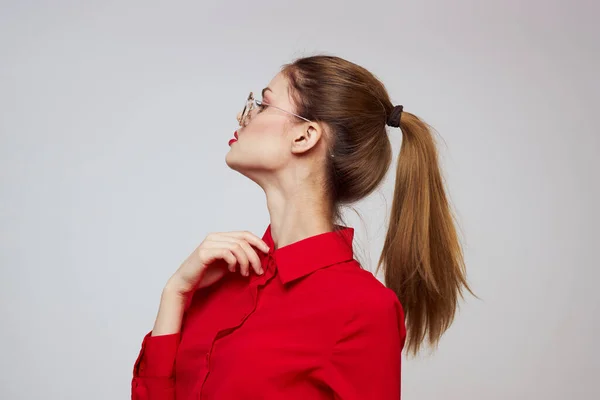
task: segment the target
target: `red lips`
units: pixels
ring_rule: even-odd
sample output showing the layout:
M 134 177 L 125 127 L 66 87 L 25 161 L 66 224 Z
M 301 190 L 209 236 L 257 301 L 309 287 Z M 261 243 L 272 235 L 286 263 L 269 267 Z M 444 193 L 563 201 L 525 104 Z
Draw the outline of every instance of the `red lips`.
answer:
M 228 143 L 229 146 L 232 146 L 230 145 L 238 140 L 238 134 L 236 130 L 234 133 L 234 136 L 235 138 L 230 139 Z

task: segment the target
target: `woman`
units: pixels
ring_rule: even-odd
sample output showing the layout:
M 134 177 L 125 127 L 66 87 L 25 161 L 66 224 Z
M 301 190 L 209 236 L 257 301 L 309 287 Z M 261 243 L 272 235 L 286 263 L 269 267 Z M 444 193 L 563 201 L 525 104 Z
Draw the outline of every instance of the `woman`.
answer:
M 132 399 L 400 399 L 401 353 L 406 341 L 407 350 L 415 354 L 427 337 L 429 344 L 436 344 L 453 319 L 458 299 L 466 285 L 462 254 L 440 174 L 434 141 L 426 123 L 392 103 L 382 83 L 364 68 L 340 58 L 328 56 L 312 56 L 285 65 L 262 92 L 262 102 L 249 97 L 246 108 L 237 116 L 240 127 L 230 142 L 226 165 L 256 182 L 265 192 L 271 221 L 261 238 L 245 231 L 209 234 L 166 283 L 153 330 L 145 338 L 133 372 Z M 380 185 L 393 158 L 385 126 L 400 127 L 403 134 L 390 222 L 378 268 L 384 267 L 386 287 L 353 258 L 353 228 L 341 225 L 340 206 L 362 199 Z

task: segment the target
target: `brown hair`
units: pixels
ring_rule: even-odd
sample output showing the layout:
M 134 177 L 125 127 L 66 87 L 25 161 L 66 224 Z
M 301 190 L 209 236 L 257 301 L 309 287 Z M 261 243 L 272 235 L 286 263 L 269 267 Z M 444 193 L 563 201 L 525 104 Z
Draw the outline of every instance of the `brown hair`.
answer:
M 386 285 L 396 293 L 405 311 L 407 330 L 407 351 L 415 356 L 426 338 L 430 345 L 436 345 L 453 320 L 463 288 L 472 293 L 466 281 L 466 273 L 462 252 L 453 217 L 445 192 L 432 130 L 428 125 L 412 113 L 404 111 L 401 115 L 400 126 L 403 136 L 396 172 L 395 188 L 389 225 L 377 269 L 383 267 Z M 290 93 L 297 113 L 308 119 L 324 123 L 327 131 L 327 141 L 330 153 L 326 166 L 325 191 L 330 197 L 331 215 L 341 221 L 340 206 L 362 199 L 375 190 L 383 180 L 392 160 L 391 144 L 386 131 L 386 122 L 394 107 L 383 84 L 365 68 L 336 56 L 318 55 L 298 59 L 282 67 L 282 72 L 288 80 Z

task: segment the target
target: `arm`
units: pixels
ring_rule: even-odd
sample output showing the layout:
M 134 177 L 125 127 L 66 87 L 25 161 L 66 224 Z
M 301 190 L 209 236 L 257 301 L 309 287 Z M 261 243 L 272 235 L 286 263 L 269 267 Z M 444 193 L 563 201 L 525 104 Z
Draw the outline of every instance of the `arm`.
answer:
M 315 378 L 332 389 L 335 399 L 342 400 L 366 399 L 391 400 L 400 400 L 401 354 L 405 338 L 404 316 L 402 308 L 395 294 L 390 290 L 386 290 L 385 295 L 359 304 L 345 325 L 340 336 L 335 345 L 329 360 L 315 372 Z
M 263 274 L 258 255 L 251 244 L 268 253 L 269 247 L 263 240 L 247 231 L 210 234 L 189 256 L 169 280 L 163 292 L 158 313 L 153 330 L 144 339 L 143 344 L 134 368 L 132 384 L 132 400 L 175 400 L 175 376 L 174 365 L 180 338 L 180 333 L 184 312 L 190 304 L 194 290 L 211 285 L 223 277 L 228 267 L 233 272 L 236 266 L 247 276 L 251 265 L 258 275 Z
M 174 364 L 180 337 L 181 322 L 186 304 L 186 300 L 175 291 L 170 291 L 167 286 L 163 292 L 158 313 L 153 330 L 145 336 L 143 343 L 134 367 L 132 383 L 132 400 L 175 400 Z

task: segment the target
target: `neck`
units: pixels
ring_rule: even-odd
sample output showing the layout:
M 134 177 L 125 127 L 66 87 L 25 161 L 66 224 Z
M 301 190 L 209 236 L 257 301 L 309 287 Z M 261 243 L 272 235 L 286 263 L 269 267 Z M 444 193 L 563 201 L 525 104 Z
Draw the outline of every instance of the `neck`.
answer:
M 334 230 L 334 226 L 324 198 L 319 191 L 313 188 L 296 186 L 291 190 L 279 187 L 265 189 L 268 210 L 270 215 L 271 234 L 276 249 L 309 237 Z

